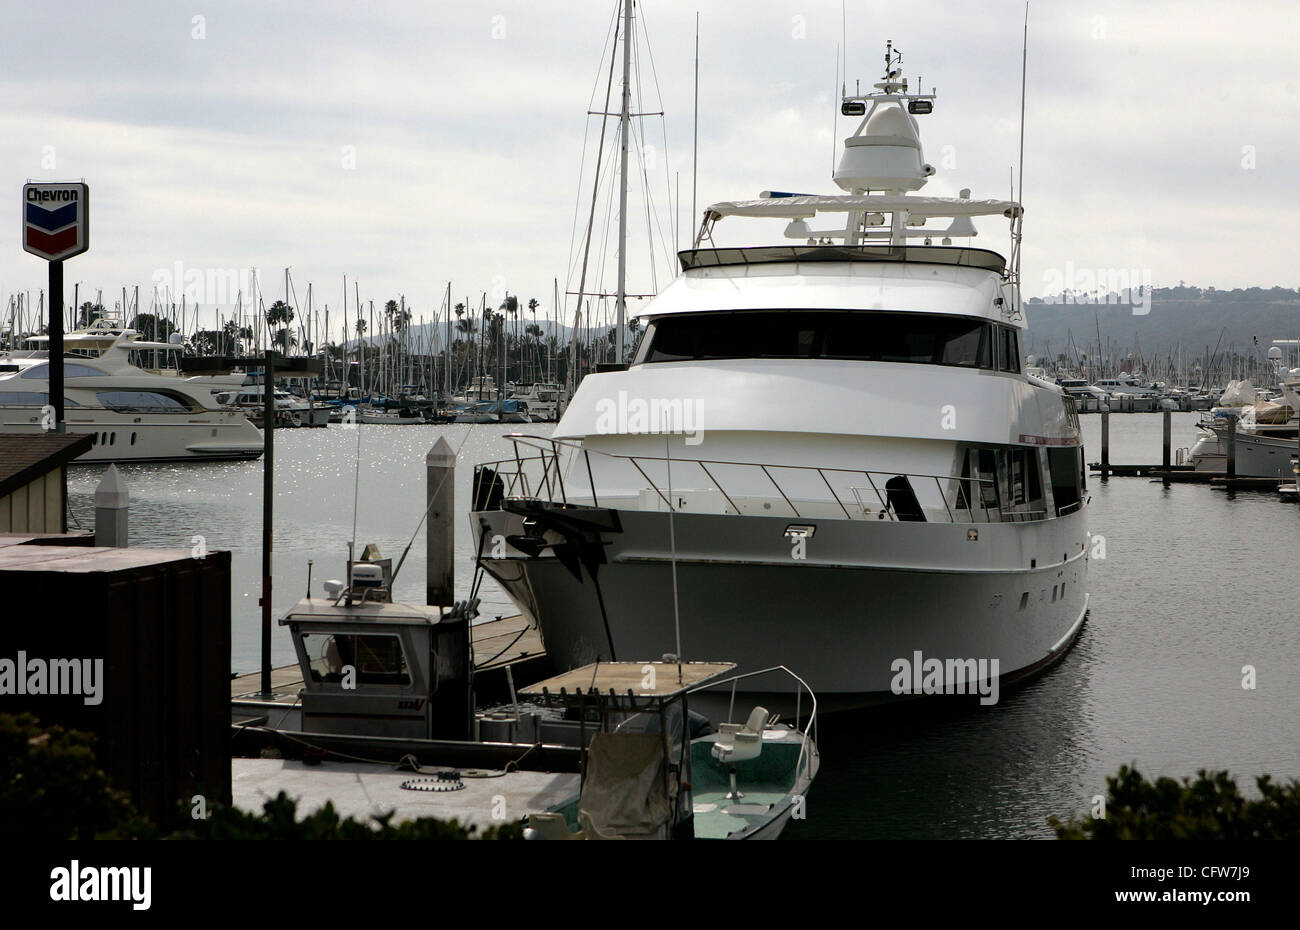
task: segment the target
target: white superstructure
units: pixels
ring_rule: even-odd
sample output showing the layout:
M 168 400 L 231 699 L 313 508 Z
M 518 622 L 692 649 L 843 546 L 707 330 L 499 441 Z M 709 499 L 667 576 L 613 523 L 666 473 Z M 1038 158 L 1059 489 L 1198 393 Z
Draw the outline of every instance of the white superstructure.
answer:
M 473 511 L 486 568 L 541 630 L 549 655 L 567 668 L 597 659 L 651 659 L 680 649 L 685 657 L 728 655 L 746 671 L 782 664 L 799 669 L 819 695 L 840 707 L 911 691 L 898 665 L 939 660 L 938 687 L 962 688 L 973 675 L 1006 682 L 1044 667 L 1066 652 L 1086 615 L 1088 542 L 1082 446 L 1073 402 L 1058 386 L 1023 373 L 1018 262 L 1021 210 L 1015 202 L 913 196 L 934 171 L 923 159 L 914 113 L 930 113 L 934 94 L 910 93 L 890 51 L 885 76 L 872 94 L 844 98 L 843 112 L 863 117 L 834 175 L 843 195 L 774 194 L 707 207 L 694 249 L 680 253 L 683 272 L 639 315 L 649 325 L 628 370 L 587 376 L 551 438 L 518 438 L 516 458 L 479 467 Z M 718 222 L 730 217 L 781 217 L 797 244 L 735 248 L 713 246 Z M 1003 218 L 1010 226 L 1013 260 L 968 245 L 978 216 Z

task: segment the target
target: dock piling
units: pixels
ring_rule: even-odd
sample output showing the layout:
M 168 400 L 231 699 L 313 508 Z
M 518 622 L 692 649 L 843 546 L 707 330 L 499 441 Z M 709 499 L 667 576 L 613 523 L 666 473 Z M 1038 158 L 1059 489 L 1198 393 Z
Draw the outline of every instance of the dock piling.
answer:
M 1109 423 L 1110 408 L 1109 403 L 1104 403 L 1100 406 L 1101 424 L 1101 470 L 1100 475 L 1102 480 L 1107 480 L 1110 472 L 1109 455 L 1109 438 L 1110 434 Z
M 1164 476 L 1162 481 L 1163 487 L 1169 487 L 1169 476 L 1171 465 L 1171 454 L 1172 428 L 1171 417 L 1173 404 L 1171 402 L 1161 401 L 1163 434 L 1162 443 L 1163 448 L 1162 455 L 1162 460 Z
M 456 455 L 443 436 L 439 438 L 426 456 L 426 499 L 428 507 L 426 549 L 426 605 L 449 607 L 454 604 L 454 494 Z
M 1238 417 L 1234 414 L 1230 414 L 1226 417 L 1227 423 L 1226 446 L 1226 476 L 1230 483 L 1236 477 L 1235 462 L 1236 443 L 1235 439 Z
M 128 547 L 129 510 L 129 490 L 114 464 L 109 464 L 95 492 L 95 545 L 99 547 Z

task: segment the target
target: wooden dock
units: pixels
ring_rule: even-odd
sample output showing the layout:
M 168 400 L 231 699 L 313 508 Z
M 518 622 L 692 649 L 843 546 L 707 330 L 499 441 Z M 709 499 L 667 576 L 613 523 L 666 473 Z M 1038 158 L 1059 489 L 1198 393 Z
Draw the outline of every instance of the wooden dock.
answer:
M 1226 471 L 1208 470 L 1197 470 L 1189 465 L 1174 465 L 1167 469 L 1162 465 L 1119 465 L 1111 464 L 1106 466 L 1105 472 L 1114 477 L 1144 477 L 1160 482 L 1208 484 L 1215 489 L 1246 490 L 1278 490 L 1283 481 L 1281 477 L 1264 477 L 1238 476 L 1229 478 Z M 1104 472 L 1101 463 L 1090 463 L 1090 473 L 1097 474 Z

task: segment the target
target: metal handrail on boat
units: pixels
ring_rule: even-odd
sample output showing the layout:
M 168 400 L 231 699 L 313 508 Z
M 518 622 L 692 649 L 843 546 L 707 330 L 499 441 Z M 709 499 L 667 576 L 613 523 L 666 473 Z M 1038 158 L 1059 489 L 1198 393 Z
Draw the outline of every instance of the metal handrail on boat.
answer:
M 797 757 L 795 770 L 797 778 L 811 761 L 808 751 L 809 742 L 816 743 L 816 728 L 817 698 L 811 687 L 799 676 L 783 664 L 749 672 L 741 673 L 717 680 L 708 681 L 687 690 L 688 694 L 704 692 L 730 683 L 730 699 L 728 709 L 728 721 L 734 718 L 736 689 L 737 683 L 744 679 L 775 672 L 784 672 L 798 683 L 796 691 L 796 710 L 794 728 L 802 737 L 799 756 Z M 802 698 L 806 690 L 811 706 L 810 714 L 806 725 L 801 728 L 799 724 L 802 717 Z
M 516 449 L 514 457 L 481 464 L 475 470 L 490 469 L 502 480 L 504 496 L 531 498 L 542 492 L 553 502 L 558 489 L 561 502 L 568 504 L 569 495 L 563 480 L 562 452 L 583 453 L 592 502 L 598 506 L 591 452 L 603 460 L 617 460 L 631 464 L 669 510 L 680 513 L 680 509 L 642 466 L 652 463 L 666 463 L 673 468 L 698 466 L 716 491 L 736 513 L 742 512 L 733 487 L 730 493 L 715 473 L 720 468 L 750 468 L 774 489 L 796 518 L 808 518 L 808 504 L 835 504 L 847 519 L 902 519 L 890 497 L 889 479 L 904 478 L 913 490 L 925 482 L 933 482 L 949 523 L 976 521 L 959 519 L 953 508 L 971 514 L 978 505 L 985 522 L 1004 522 L 1006 518 L 1036 518 L 1047 511 L 1003 511 L 991 505 L 983 493 L 972 493 L 971 485 L 996 486 L 995 478 L 832 467 L 623 454 L 588 449 L 580 442 L 526 434 L 507 434 Z M 781 470 L 818 475 L 830 498 L 803 501 L 805 513 L 772 473 Z M 828 476 L 862 476 L 880 508 L 873 514 L 862 498 L 868 487 L 849 485 L 847 490 L 854 500 L 848 501 L 836 489 Z M 534 462 L 540 469 L 541 477 L 530 483 L 527 466 Z M 943 482 L 955 487 L 955 499 L 951 503 Z M 886 488 L 882 491 L 873 476 L 884 479 Z M 535 450 L 533 455 L 520 454 L 520 447 Z

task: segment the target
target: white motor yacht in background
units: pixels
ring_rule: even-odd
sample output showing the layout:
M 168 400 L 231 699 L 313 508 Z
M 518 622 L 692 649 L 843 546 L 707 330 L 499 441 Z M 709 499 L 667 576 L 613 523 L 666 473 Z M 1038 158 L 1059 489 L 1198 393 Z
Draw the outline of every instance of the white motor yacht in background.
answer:
M 311 403 L 277 387 L 274 391 L 274 403 L 278 419 L 276 428 L 311 427 L 329 426 L 330 407 Z M 265 411 L 264 389 L 262 383 L 252 383 L 214 395 L 217 405 L 240 411 L 256 425 L 261 426 Z
M 1087 616 L 1088 539 L 1082 446 L 1074 402 L 1058 386 L 1022 372 L 1019 264 L 1021 209 L 1015 202 L 915 196 L 935 171 L 923 158 L 915 114 L 930 113 L 935 95 L 909 91 L 896 52 L 886 51 L 886 75 L 870 94 L 843 98 L 842 113 L 861 117 L 833 176 L 844 195 L 767 194 L 758 200 L 715 203 L 707 208 L 694 248 L 679 253 L 682 273 L 637 315 L 649 325 L 630 368 L 586 376 L 550 438 L 516 437 L 516 457 L 478 467 L 472 512 L 484 568 L 540 628 L 549 656 L 565 669 L 602 659 L 653 659 L 680 649 L 683 657 L 729 657 L 746 672 L 782 664 L 799 670 L 826 706 L 849 707 L 904 694 L 1013 681 L 1061 658 Z M 730 217 L 779 218 L 796 245 L 716 246 L 718 222 Z M 1010 227 L 1011 258 L 968 245 L 975 216 L 994 216 Z
M 1234 429 L 1230 416 L 1236 418 L 1233 438 L 1235 474 L 1240 477 L 1294 478 L 1291 460 L 1300 448 L 1297 444 L 1300 429 L 1300 369 L 1288 369 L 1276 362 L 1280 355 L 1269 355 L 1275 361 L 1274 370 L 1279 397 L 1270 398 L 1271 391 L 1257 390 L 1250 381 L 1232 381 L 1206 418 L 1197 424 L 1198 440 L 1190 450 L 1189 462 L 1198 471 L 1227 471 L 1228 432 Z
M 1142 398 L 1159 398 L 1165 396 L 1166 390 L 1155 385 L 1143 382 L 1136 378 L 1125 373 L 1116 378 L 1100 379 L 1093 386 L 1110 395 L 1124 394 Z
M 262 435 L 242 412 L 221 407 L 214 395 L 237 388 L 243 375 L 185 377 L 177 371 L 167 374 L 138 365 L 183 350 L 183 345 L 144 341 L 138 331 L 104 325 L 68 334 L 65 340 L 71 351 L 64 356 L 65 418 L 67 432 L 92 434 L 96 443 L 78 462 L 190 460 L 254 458 L 262 454 Z M 28 349 L 0 358 L 0 432 L 41 433 L 49 423 L 48 350 Z
M 517 383 L 508 385 L 509 390 L 508 399 L 519 401 L 521 412 L 527 414 L 531 421 L 555 422 L 559 419 L 562 393 L 560 384 L 536 382 L 527 384 Z

